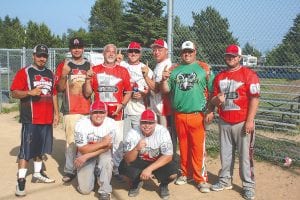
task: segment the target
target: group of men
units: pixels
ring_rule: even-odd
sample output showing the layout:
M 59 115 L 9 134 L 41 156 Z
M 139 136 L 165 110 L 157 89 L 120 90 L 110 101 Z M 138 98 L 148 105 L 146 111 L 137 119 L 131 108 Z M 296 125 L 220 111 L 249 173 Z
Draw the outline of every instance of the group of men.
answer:
M 34 159 L 34 169 L 33 180 L 37 182 L 50 183 L 55 181 L 47 176 L 42 168 L 43 155 L 52 151 L 53 131 L 52 123 L 57 126 L 59 119 L 57 92 L 63 93 L 61 107 L 66 136 L 65 161 L 64 173 L 62 181 L 66 183 L 72 181 L 77 175 L 78 185 L 77 190 L 83 194 L 88 194 L 94 189 L 95 177 L 99 186 L 99 199 L 105 200 L 109 199 L 112 191 L 111 181 L 112 175 L 127 181 L 129 185 L 128 197 L 136 196 L 145 181 L 155 177 L 159 183 L 160 198 L 168 199 L 170 195 L 168 184 L 175 180 L 175 184 L 181 185 L 193 180 L 199 191 L 204 193 L 232 188 L 232 180 L 235 150 L 239 151 L 240 169 L 240 176 L 243 182 L 243 195 L 245 199 L 254 199 L 253 147 L 254 141 L 254 119 L 258 105 L 258 99 L 260 90 L 258 77 L 252 70 L 240 65 L 241 49 L 236 45 L 230 45 L 226 48 L 224 60 L 229 68 L 215 76 L 208 64 L 196 60 L 197 50 L 195 44 L 188 40 L 181 45 L 181 64 L 173 65 L 168 55 L 168 44 L 162 39 L 156 39 L 151 46 L 156 63 L 153 72 L 148 65 L 141 62 L 142 50 L 140 43 L 132 41 L 127 48 L 127 62 L 118 59 L 117 47 L 113 44 L 107 44 L 103 49 L 104 63 L 95 66 L 83 58 L 84 42 L 80 37 L 70 38 L 69 49 L 73 58 L 66 59 L 58 65 L 55 74 L 45 67 L 48 56 L 48 48 L 44 45 L 37 45 L 33 52 L 33 64 L 18 71 L 11 86 L 12 96 L 19 99 L 21 104 L 20 114 L 22 125 L 16 192 L 16 196 L 24 196 L 28 160 Z M 218 183 L 209 186 L 205 162 L 206 157 L 205 144 L 205 123 L 211 123 L 215 106 L 219 114 L 221 169 Z M 180 151 L 180 174 L 174 158 L 177 147 L 177 137 Z

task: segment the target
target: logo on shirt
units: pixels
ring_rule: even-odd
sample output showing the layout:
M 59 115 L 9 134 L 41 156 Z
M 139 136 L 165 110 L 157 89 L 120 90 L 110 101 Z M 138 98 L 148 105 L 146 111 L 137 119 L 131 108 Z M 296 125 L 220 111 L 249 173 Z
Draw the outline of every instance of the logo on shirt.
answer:
M 117 84 L 123 80 L 119 78 L 105 73 L 99 73 L 101 74 L 97 74 L 97 78 L 98 84 L 99 85 L 98 90 L 100 98 L 103 102 L 117 102 L 117 100 L 113 94 L 118 92 L 118 89 Z
M 41 87 L 41 95 L 51 95 L 52 83 L 52 79 L 48 77 L 45 77 L 41 75 L 35 75 L 34 77 L 33 84 L 34 88 L 39 87 Z
M 240 110 L 240 108 L 236 103 L 235 105 L 234 100 L 239 98 L 239 96 L 236 90 L 243 85 L 244 85 L 244 83 L 233 80 L 229 80 L 228 78 L 225 79 L 220 81 L 220 88 L 221 92 L 223 92 L 225 96 L 225 103 L 223 106 L 223 110 Z
M 176 81 L 179 85 L 179 89 L 183 91 L 187 91 L 191 89 L 192 87 L 193 89 L 194 84 L 198 81 L 197 76 L 195 72 L 194 72 L 190 74 L 179 73 L 176 78 Z

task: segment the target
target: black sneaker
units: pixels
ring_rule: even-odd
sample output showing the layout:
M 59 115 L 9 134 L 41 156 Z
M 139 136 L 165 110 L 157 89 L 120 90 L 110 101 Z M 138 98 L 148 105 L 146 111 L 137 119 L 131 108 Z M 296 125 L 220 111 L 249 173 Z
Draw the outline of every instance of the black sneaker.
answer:
M 130 197 L 134 197 L 138 195 L 139 193 L 140 188 L 143 186 L 143 181 L 138 180 L 140 181 L 137 183 L 133 183 L 129 190 L 128 195 Z
M 168 187 L 168 184 L 161 184 L 159 185 L 160 193 L 160 197 L 165 200 L 167 200 L 168 199 L 170 195 Z
M 110 193 L 99 193 L 99 200 L 110 200 Z
M 25 196 L 26 195 L 25 188 L 26 179 L 24 178 L 19 178 L 17 181 L 16 190 L 15 195 L 21 197 L 21 196 Z
M 62 179 L 63 182 L 66 183 L 70 182 L 74 179 L 76 175 L 74 174 L 69 173 L 65 173 L 65 174 Z

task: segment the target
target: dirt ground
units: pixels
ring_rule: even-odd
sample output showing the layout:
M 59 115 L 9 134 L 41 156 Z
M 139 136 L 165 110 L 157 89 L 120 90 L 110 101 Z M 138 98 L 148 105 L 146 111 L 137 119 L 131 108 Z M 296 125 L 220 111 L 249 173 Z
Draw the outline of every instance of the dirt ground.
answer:
M 55 128 L 54 133 L 55 141 L 54 139 L 53 153 L 46 162 L 47 174 L 57 181 L 53 184 L 31 183 L 32 163 L 30 167 L 26 186 L 27 196 L 21 199 L 39 200 L 44 199 L 62 199 L 66 200 L 71 199 L 96 199 L 99 197 L 93 192 L 89 195 L 81 195 L 75 190 L 77 183 L 75 179 L 69 185 L 64 185 L 61 179 L 63 171 L 64 159 L 64 133 L 61 126 Z M 256 189 L 256 199 L 261 200 L 281 200 L 285 199 L 292 200 L 300 200 L 300 168 L 282 168 L 268 163 L 255 161 Z M 0 175 L 2 182 L 0 185 L 0 200 L 12 199 L 16 199 L 14 194 L 15 190 L 17 166 L 16 159 L 18 152 L 18 147 L 20 143 L 20 129 L 21 125 L 16 121 L 17 112 L 13 112 L 8 114 L 0 114 L 0 151 L 1 155 L 0 159 L 1 165 Z M 241 186 L 241 182 L 238 176 L 238 164 L 236 162 L 233 182 L 234 186 L 233 190 L 228 190 L 220 192 L 212 192 L 205 194 L 199 192 L 194 186 L 189 184 L 180 186 L 170 184 L 169 188 L 171 193 L 170 200 L 192 200 L 199 199 L 216 200 L 220 199 L 225 200 L 243 199 L 240 194 L 242 190 Z M 152 200 L 160 199 L 158 195 L 157 181 L 153 180 L 146 182 L 141 190 L 140 194 L 134 198 L 128 198 L 127 193 L 127 185 L 113 180 L 113 199 L 118 200 L 128 199 L 137 200 L 147 199 Z M 218 171 L 220 167 L 220 163 L 218 159 L 209 158 L 207 162 L 209 177 L 209 183 L 214 183 L 217 179 Z

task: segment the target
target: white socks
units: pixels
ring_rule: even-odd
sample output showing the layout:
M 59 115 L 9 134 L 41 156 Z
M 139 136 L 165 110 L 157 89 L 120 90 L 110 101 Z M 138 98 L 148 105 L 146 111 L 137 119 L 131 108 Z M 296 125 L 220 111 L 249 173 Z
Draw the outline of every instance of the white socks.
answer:
M 18 178 L 25 178 L 26 177 L 27 169 L 28 168 L 20 168 L 18 171 Z
M 42 162 L 40 162 L 34 161 L 34 174 L 36 175 L 40 175 L 40 172 L 42 168 Z

